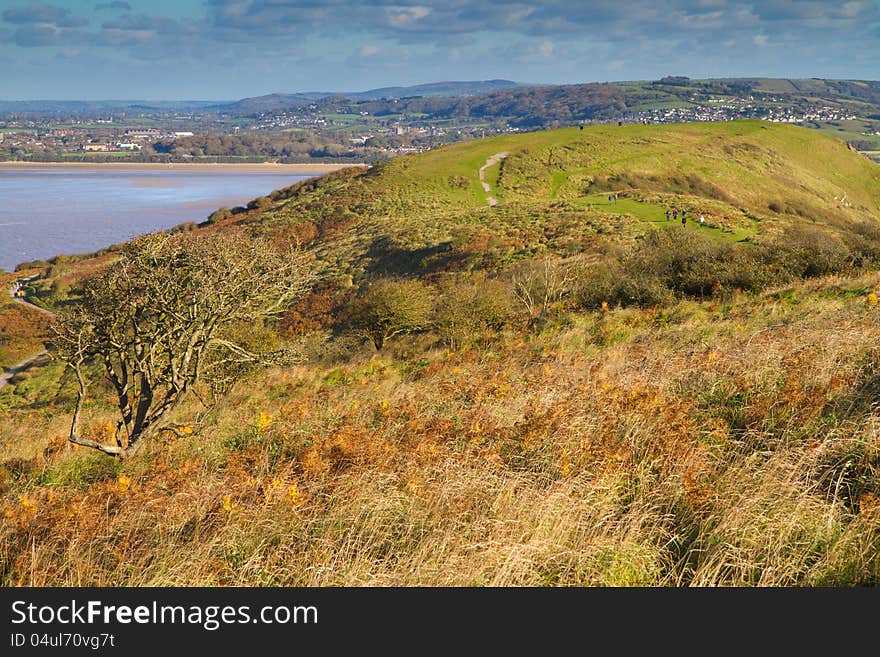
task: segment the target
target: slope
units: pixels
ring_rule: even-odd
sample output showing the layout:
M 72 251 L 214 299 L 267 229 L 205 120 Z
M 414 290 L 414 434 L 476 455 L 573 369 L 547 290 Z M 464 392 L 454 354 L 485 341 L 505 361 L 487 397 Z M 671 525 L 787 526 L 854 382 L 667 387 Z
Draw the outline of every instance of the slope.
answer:
M 279 192 L 274 207 L 231 220 L 249 224 L 257 231 L 297 237 L 310 243 L 327 274 L 359 278 L 369 274 L 391 250 L 425 256 L 442 252 L 447 263 L 472 264 L 475 249 L 483 262 L 504 263 L 544 251 L 569 256 L 589 249 L 598 239 L 624 240 L 643 233 L 652 224 L 666 226 L 665 209 L 686 209 L 693 220 L 704 214 L 709 234 L 720 240 L 758 240 L 779 234 L 791 226 L 805 223 L 829 231 L 847 231 L 880 215 L 880 168 L 838 140 L 802 128 L 752 121 L 706 124 L 600 126 L 501 136 L 457 144 L 390 161 L 365 171 L 344 171 Z M 484 171 L 487 193 L 480 180 L 480 169 L 502 152 L 508 155 Z M 607 203 L 607 195 L 618 194 L 618 203 Z M 487 204 L 488 195 L 499 201 L 493 208 Z M 398 273 L 420 273 L 418 262 L 412 271 Z
M 309 357 L 305 363 L 262 370 L 243 378 L 207 412 L 194 397 L 176 410 L 178 432 L 157 437 L 144 452 L 123 461 L 66 447 L 77 383 L 59 361 L 28 371 L 0 394 L 0 583 L 7 585 L 642 585 L 868 586 L 880 584 L 880 368 L 877 251 L 869 266 L 841 262 L 842 272 L 814 269 L 807 280 L 768 279 L 755 290 L 683 294 L 645 303 L 587 305 L 574 293 L 536 323 L 515 310 L 503 322 L 479 324 L 452 346 L 436 324 L 390 341 L 382 351 L 326 326 L 304 330 L 294 343 Z M 298 237 L 314 252 L 325 277 L 373 278 L 390 273 L 419 278 L 435 295 L 437 317 L 475 290 L 512 304 L 507 264 L 536 254 L 579 255 L 604 241 L 677 273 L 696 263 L 709 269 L 805 225 L 821 238 L 804 255 L 822 265 L 824 244 L 877 222 L 877 168 L 835 140 L 794 128 L 747 123 L 706 126 L 651 126 L 551 132 L 478 141 L 402 159 L 365 171 L 345 171 L 300 184 L 204 228 L 210 232 L 237 224 L 284 239 Z M 83 430 L 96 441 L 113 441 L 118 414 L 109 386 L 89 397 Z M 715 228 L 679 228 L 654 215 L 668 206 L 706 213 Z M 499 276 L 456 274 L 459 290 L 431 281 L 435 271 L 466 268 L 501 271 Z M 505 151 L 508 156 L 483 170 L 490 192 L 479 186 L 479 169 Z M 588 287 L 602 274 L 596 266 L 575 283 Z M 732 243 L 739 225 L 748 243 Z M 671 248 L 651 261 L 656 244 Z M 624 282 L 642 286 L 642 271 Z M 75 263 L 82 273 L 94 260 Z

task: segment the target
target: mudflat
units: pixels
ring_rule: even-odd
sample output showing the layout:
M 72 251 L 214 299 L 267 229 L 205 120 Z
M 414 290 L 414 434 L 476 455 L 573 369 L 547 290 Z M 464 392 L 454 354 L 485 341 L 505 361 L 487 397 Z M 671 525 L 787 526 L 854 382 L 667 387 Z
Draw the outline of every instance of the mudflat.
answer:
M 318 175 L 353 166 L 359 167 L 364 165 L 351 163 L 343 164 L 307 163 L 287 164 L 269 162 L 259 163 L 154 163 L 132 162 L 42 162 L 20 161 L 0 161 L 1 168 L 80 170 L 99 170 L 104 169 L 150 171 L 188 171 L 261 172 L 313 174 Z

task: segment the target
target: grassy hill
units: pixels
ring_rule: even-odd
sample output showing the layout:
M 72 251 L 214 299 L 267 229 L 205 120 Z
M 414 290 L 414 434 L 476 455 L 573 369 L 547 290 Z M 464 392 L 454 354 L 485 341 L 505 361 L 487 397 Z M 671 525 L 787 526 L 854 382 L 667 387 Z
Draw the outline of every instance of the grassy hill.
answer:
M 307 361 L 247 374 L 208 413 L 192 396 L 174 412 L 180 435 L 162 434 L 136 456 L 122 460 L 65 445 L 76 381 L 57 361 L 21 374 L 0 395 L 0 581 L 7 585 L 877 585 L 880 581 L 880 205 L 880 168 L 833 138 L 791 126 L 746 123 L 599 127 L 500 137 L 450 146 L 367 169 L 342 171 L 289 188 L 202 227 L 203 232 L 236 230 L 299 242 L 314 255 L 318 286 L 267 330 L 301 350 Z M 434 304 L 430 319 L 376 348 L 353 329 L 352 308 L 382 282 L 403 280 Z M 76 304 L 76 278 L 116 257 L 112 251 L 98 259 L 56 261 L 43 284 L 45 304 Z M 84 436 L 111 441 L 117 416 L 111 389 L 98 387 L 85 406 Z M 666 221 L 666 208 L 688 209 L 688 226 Z M 507 156 L 483 173 L 490 192 L 482 188 L 478 170 L 500 152 Z M 539 313 L 522 301 L 524 292 L 545 297 Z
M 370 270 L 377 240 L 386 246 L 375 257 L 387 257 L 389 248 L 400 258 L 446 250 L 446 259 L 466 266 L 476 251 L 482 267 L 489 257 L 498 263 L 546 251 L 561 255 L 581 253 L 601 235 L 622 238 L 638 235 L 654 225 L 666 228 L 665 209 L 687 209 L 693 221 L 704 214 L 710 236 L 723 241 L 772 236 L 795 224 L 808 223 L 829 230 L 845 230 L 878 214 L 880 171 L 875 164 L 851 151 L 843 142 L 792 126 L 748 121 L 710 124 L 600 126 L 497 137 L 453 145 L 384 163 L 366 172 L 346 171 L 293 187 L 275 207 L 245 220 L 259 230 L 311 237 L 327 271 L 357 278 Z M 491 156 L 508 152 L 507 158 L 486 171 L 485 177 L 500 205 L 490 209 L 477 172 Z M 608 192 L 618 192 L 619 204 L 608 204 Z M 416 272 L 420 263 L 410 263 Z

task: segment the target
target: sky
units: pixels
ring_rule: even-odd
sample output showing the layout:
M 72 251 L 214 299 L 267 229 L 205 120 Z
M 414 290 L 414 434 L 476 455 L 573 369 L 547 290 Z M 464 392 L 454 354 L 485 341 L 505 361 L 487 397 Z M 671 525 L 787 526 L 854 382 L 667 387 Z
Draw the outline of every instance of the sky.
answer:
M 360 91 L 378 87 L 450 80 L 510 79 L 520 82 L 553 84 L 656 79 L 666 75 L 685 75 L 693 78 L 762 76 L 880 79 L 880 0 L 593 0 L 131 0 L 0 0 L 0 99 L 151 99 L 228 100 L 277 92 L 320 91 Z

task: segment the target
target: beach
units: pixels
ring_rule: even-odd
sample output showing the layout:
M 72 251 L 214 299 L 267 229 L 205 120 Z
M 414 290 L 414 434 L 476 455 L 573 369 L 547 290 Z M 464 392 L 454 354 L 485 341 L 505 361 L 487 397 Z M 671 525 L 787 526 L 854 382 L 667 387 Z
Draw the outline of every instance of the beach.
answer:
M 333 164 L 315 163 L 283 164 L 270 162 L 258 163 L 154 163 L 132 162 L 42 162 L 20 161 L 0 161 L 0 167 L 7 169 L 24 169 L 95 170 L 127 170 L 159 172 L 164 171 L 248 173 L 267 173 L 311 175 L 319 175 L 350 167 L 361 167 L 363 164 Z

